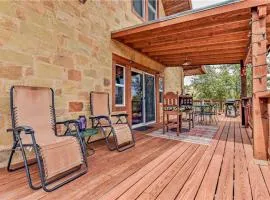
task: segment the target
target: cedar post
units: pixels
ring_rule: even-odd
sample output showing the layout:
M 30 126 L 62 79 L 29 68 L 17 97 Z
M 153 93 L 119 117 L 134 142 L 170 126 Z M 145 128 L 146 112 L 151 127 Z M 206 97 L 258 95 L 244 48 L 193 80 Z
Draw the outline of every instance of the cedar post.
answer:
M 241 65 L 241 70 L 240 68 L 241 72 L 241 97 L 247 97 L 247 84 L 246 69 L 246 65 L 245 67 L 244 62 L 242 59 L 240 63 Z
M 240 95 L 241 103 L 240 107 L 241 111 L 240 109 L 241 118 L 241 122 L 242 126 L 247 126 L 246 122 L 245 103 L 243 99 L 245 97 L 247 97 L 247 82 L 246 71 L 246 67 L 243 60 L 241 60 L 240 64 L 240 68 L 241 84 L 241 97 Z
M 266 102 L 262 99 L 259 98 L 259 93 L 267 90 L 267 65 L 266 61 L 267 45 L 266 30 L 266 26 L 267 6 L 260 6 L 252 10 L 252 37 L 251 41 L 252 49 L 252 55 L 253 77 L 253 107 L 252 111 L 253 117 L 253 129 L 254 143 L 253 147 L 254 153 L 254 158 L 258 160 L 268 160 L 268 155 L 267 151 L 268 147 L 268 133 L 269 129 L 268 125 L 269 123 L 268 119 L 263 116 L 267 113 L 267 100 Z

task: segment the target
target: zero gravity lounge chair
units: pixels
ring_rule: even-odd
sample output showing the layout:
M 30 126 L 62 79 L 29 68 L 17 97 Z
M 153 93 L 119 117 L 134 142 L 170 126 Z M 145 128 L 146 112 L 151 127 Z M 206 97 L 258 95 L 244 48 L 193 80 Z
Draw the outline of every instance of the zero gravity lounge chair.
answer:
M 77 132 L 76 136 L 68 136 L 68 132 L 64 135 L 58 136 L 56 129 L 56 124 L 62 124 L 66 126 L 72 125 L 78 130 L 78 126 L 77 121 L 73 120 L 56 123 L 54 103 L 54 94 L 53 90 L 49 88 L 19 86 L 15 86 L 11 88 L 10 96 L 11 106 L 12 127 L 11 131 L 13 132 L 14 142 L 8 164 L 8 171 L 13 171 L 21 168 L 11 168 L 11 164 L 12 158 L 16 149 L 21 150 L 29 186 L 33 189 L 38 189 L 42 187 L 45 191 L 50 192 L 79 177 L 87 172 L 87 163 L 84 145 L 78 131 Z M 33 148 L 38 167 L 38 171 L 41 183 L 38 185 L 33 185 L 29 167 L 29 161 L 26 156 L 25 149 L 27 147 Z
M 111 151 L 116 149 L 119 151 L 123 151 L 134 146 L 135 142 L 134 136 L 130 127 L 127 120 L 128 115 L 126 113 L 116 114 L 111 114 L 109 106 L 109 94 L 104 92 L 90 92 L 90 103 L 91 115 L 90 119 L 92 120 L 92 124 L 93 128 L 100 128 L 100 129 L 104 136 L 106 143 L 108 147 Z M 115 123 L 112 122 L 112 118 L 116 119 Z M 110 142 L 110 136 L 112 136 L 113 141 Z M 109 132 L 106 136 L 106 129 Z

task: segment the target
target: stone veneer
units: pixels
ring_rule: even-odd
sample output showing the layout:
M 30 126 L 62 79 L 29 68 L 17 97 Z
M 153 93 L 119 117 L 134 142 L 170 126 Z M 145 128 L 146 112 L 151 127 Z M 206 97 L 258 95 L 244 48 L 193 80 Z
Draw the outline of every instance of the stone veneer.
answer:
M 6 129 L 11 127 L 9 103 L 9 90 L 12 85 L 22 85 L 52 87 L 55 91 L 56 99 L 55 103 L 57 116 L 57 120 L 76 118 L 80 115 L 89 115 L 89 92 L 93 90 L 98 91 L 105 91 L 111 94 L 112 66 L 112 52 L 150 68 L 163 72 L 164 66 L 137 52 L 115 41 L 111 41 L 111 31 L 138 24 L 143 22 L 132 11 L 132 5 L 131 0 L 115 0 L 111 1 L 93 0 L 89 0 L 84 4 L 79 3 L 79 0 L 59 1 L 48 0 L 34 1 L 16 1 L 2 0 L 0 3 L 0 146 L 6 145 L 11 146 L 12 140 L 11 134 L 6 132 Z M 164 16 L 164 11 L 160 2 L 160 15 Z
M 165 92 L 178 92 L 180 95 L 182 92 L 183 86 L 184 74 L 183 69 L 180 67 L 168 67 L 164 69 L 165 87 Z

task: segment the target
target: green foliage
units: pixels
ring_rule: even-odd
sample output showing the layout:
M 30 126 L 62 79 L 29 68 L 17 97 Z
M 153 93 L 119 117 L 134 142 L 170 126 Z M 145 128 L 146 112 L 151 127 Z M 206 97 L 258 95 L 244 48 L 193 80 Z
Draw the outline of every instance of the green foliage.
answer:
M 195 99 L 214 99 L 218 100 L 229 99 L 239 99 L 240 97 L 241 86 L 240 79 L 240 65 L 215 65 L 211 66 L 205 66 L 207 73 L 204 75 L 197 76 L 192 78 L 191 84 L 187 89 L 191 91 Z M 250 88 L 251 73 L 249 69 L 248 72 L 247 79 L 248 84 L 248 88 Z

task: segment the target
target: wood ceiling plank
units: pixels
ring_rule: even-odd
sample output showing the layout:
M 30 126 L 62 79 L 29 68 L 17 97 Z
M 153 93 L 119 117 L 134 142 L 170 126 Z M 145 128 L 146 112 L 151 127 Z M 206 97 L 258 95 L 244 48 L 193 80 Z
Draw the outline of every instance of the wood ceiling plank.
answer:
M 237 19 L 237 20 L 226 22 L 225 20 L 223 23 L 213 24 L 208 23 L 207 25 L 194 27 L 195 28 L 188 28 L 182 29 L 178 31 L 176 30 L 171 31 L 167 33 L 152 34 L 148 36 L 145 36 L 137 37 L 133 39 L 126 39 L 125 38 L 124 43 L 133 43 L 142 41 L 146 41 L 153 40 L 153 41 L 158 40 L 162 40 L 168 38 L 174 39 L 175 37 L 180 39 L 182 35 L 191 35 L 195 34 L 199 32 L 209 32 L 227 30 L 235 29 L 238 28 L 243 27 L 247 28 L 245 30 L 249 29 L 249 25 L 250 19 L 245 19 L 241 20 Z
M 202 42 L 207 41 L 212 42 L 216 41 L 229 40 L 229 39 L 234 40 L 237 38 L 244 38 L 248 36 L 249 36 L 249 31 L 244 30 L 246 31 L 235 32 L 223 34 L 215 34 L 215 36 L 205 36 L 194 38 L 182 40 L 181 39 L 177 39 L 174 41 L 163 41 L 155 42 L 151 41 L 147 42 L 144 41 L 139 43 L 133 44 L 133 48 L 141 49 L 143 48 L 147 48 L 162 47 L 166 45 L 172 45 L 185 43 Z
M 200 52 L 194 52 L 186 53 L 186 52 L 178 54 L 162 55 L 158 55 L 160 56 L 153 57 L 154 59 L 158 58 L 169 57 L 176 57 L 183 56 L 181 57 L 188 56 L 201 56 L 216 55 L 220 55 L 222 56 L 224 54 L 229 54 L 234 53 L 236 54 L 241 53 L 245 53 L 248 51 L 242 48 L 237 48 L 235 49 L 231 49 L 219 51 L 215 50 L 214 51 L 210 51 L 204 52 L 206 51 Z
M 200 65 L 214 65 L 229 64 L 239 64 L 240 61 L 238 60 L 231 60 L 225 61 L 227 60 L 224 60 L 220 61 L 201 61 L 197 63 L 195 63 L 193 64 Z M 169 63 L 165 63 L 163 64 L 167 67 L 171 67 L 170 66 L 172 67 L 182 65 L 177 62 L 167 62 Z
M 248 44 L 249 39 L 248 37 L 244 39 L 239 38 L 234 40 L 225 40 L 224 38 L 224 41 L 220 40 L 219 42 L 214 42 L 212 43 L 208 41 L 204 41 L 193 43 L 187 43 L 172 45 L 167 45 L 163 47 L 157 47 L 149 49 L 142 49 L 142 52 L 147 52 L 145 53 L 153 52 L 157 52 L 171 50 L 176 50 L 185 48 L 198 47 L 196 48 L 209 47 L 221 46 L 238 43 L 240 44 L 244 44 L 242 43 Z
M 199 56 L 195 56 L 194 58 L 194 56 L 180 57 L 176 58 L 178 57 L 170 58 L 171 57 L 163 58 L 158 58 L 157 60 L 161 61 L 176 60 L 185 60 L 187 59 L 192 61 L 193 60 L 204 58 L 210 59 L 213 58 L 220 58 L 218 59 L 227 58 L 240 58 L 245 57 L 245 53 L 241 53 L 243 54 L 227 54 L 215 56 L 216 55 L 210 55 L 203 57 Z
M 192 53 L 194 54 L 182 54 L 174 55 L 170 55 L 158 56 L 152 58 L 156 60 L 161 59 L 170 59 L 182 57 L 186 57 L 190 58 L 195 57 L 206 57 L 210 55 L 220 57 L 228 55 L 235 55 L 233 54 L 240 55 L 246 55 L 246 51 L 242 50 L 238 52 L 234 51 L 236 52 L 224 52 L 226 51 L 218 52 L 214 53 L 216 54 L 209 52 L 205 52 L 196 54 Z
M 193 48 L 188 48 L 177 50 L 164 51 L 151 53 L 147 54 L 148 55 L 152 57 L 152 56 L 165 55 L 175 54 L 186 53 L 202 52 L 211 51 L 218 51 L 223 52 L 221 51 L 226 50 L 238 48 L 243 48 L 241 49 L 246 50 L 246 43 L 242 44 L 237 43 L 235 44 L 225 45 L 221 46 L 209 47 L 203 48 L 191 47 Z

